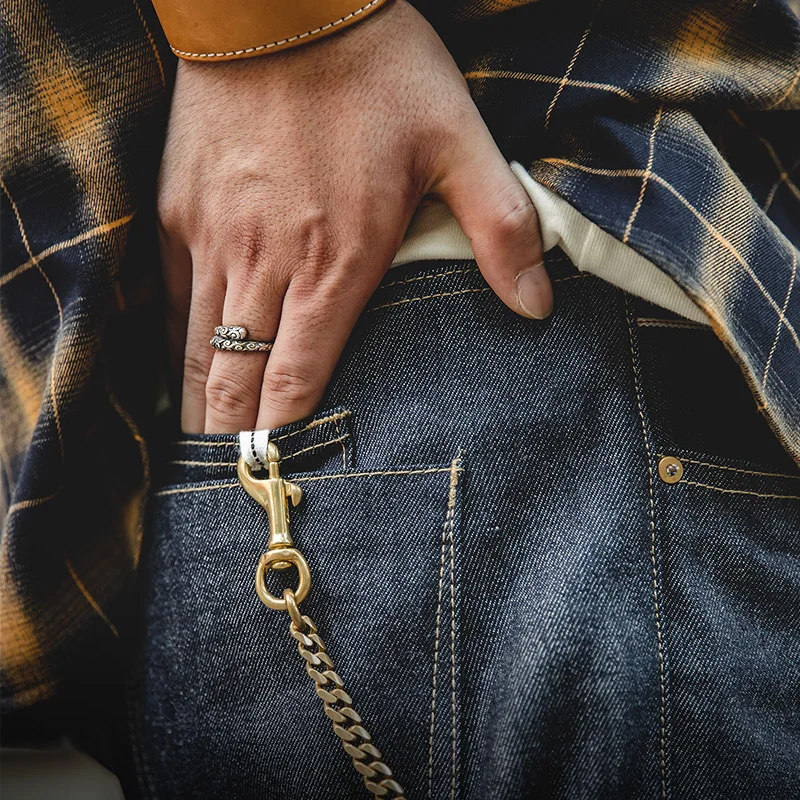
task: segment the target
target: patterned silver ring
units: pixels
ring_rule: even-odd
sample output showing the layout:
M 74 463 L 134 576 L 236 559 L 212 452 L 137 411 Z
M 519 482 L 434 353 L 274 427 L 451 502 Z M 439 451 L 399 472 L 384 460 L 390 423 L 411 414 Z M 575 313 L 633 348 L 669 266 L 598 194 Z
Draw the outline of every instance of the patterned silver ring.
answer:
M 237 340 L 246 340 L 248 337 L 248 332 L 246 327 L 242 326 L 217 326 L 214 331 L 215 335 L 226 339 Z
M 216 326 L 214 335 L 209 342 L 213 348 L 221 351 L 242 352 L 269 352 L 273 346 L 272 342 L 249 340 L 247 329 L 243 326 Z

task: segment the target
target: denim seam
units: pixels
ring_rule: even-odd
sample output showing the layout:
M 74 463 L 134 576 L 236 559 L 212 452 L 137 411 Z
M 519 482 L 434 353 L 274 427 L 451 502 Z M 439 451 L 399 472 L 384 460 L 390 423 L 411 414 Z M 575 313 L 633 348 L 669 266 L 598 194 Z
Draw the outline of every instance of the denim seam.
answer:
M 494 290 L 489 287 L 482 287 L 480 288 L 471 288 L 448 292 L 415 297 L 407 298 L 380 305 L 367 309 L 364 313 L 369 313 L 383 309 L 420 301 L 476 293 L 492 292 Z M 580 274 L 551 279 L 551 283 L 557 283 L 576 279 L 597 277 L 590 273 L 580 273 Z
M 173 460 L 168 462 L 168 465 L 189 466 L 223 467 L 233 467 L 237 465 L 237 462 L 211 462 L 191 460 Z
M 682 462 L 729 471 L 759 476 L 781 478 L 796 480 L 800 480 L 800 475 L 791 475 L 784 473 L 775 473 L 737 468 L 701 461 L 691 459 L 678 456 Z M 659 459 L 667 454 L 658 454 Z
M 438 273 L 408 278 L 403 280 L 395 281 L 380 286 L 379 289 L 386 289 L 392 287 L 420 281 L 433 279 L 452 275 L 478 273 L 479 269 L 475 267 L 470 268 L 458 269 Z
M 347 417 L 352 415 L 352 411 L 346 410 L 318 420 L 313 420 L 301 429 L 274 438 L 273 441 L 279 441 L 312 429 L 326 423 L 333 422 L 335 423 Z M 238 444 L 236 439 L 232 438 L 231 440 L 218 442 L 208 442 L 200 440 L 177 440 L 170 443 L 173 445 L 196 445 L 212 447 L 231 446 Z
M 344 447 L 344 441 L 349 438 L 349 434 L 344 434 L 346 435 L 319 443 L 308 446 L 288 455 L 281 457 L 281 462 L 285 461 L 307 452 L 332 444 L 339 443 Z
M 176 446 L 187 446 L 194 445 L 210 447 L 229 447 L 237 445 L 237 440 L 233 438 L 229 440 L 214 442 L 208 442 L 200 440 L 179 440 L 171 441 L 169 445 Z
M 769 499 L 777 499 L 800 500 L 800 495 L 786 495 L 759 493 L 752 491 L 722 488 L 711 485 L 683 479 L 678 483 L 693 486 L 709 489 L 722 493 L 729 494 L 739 494 Z
M 435 621 L 435 635 L 432 680 L 431 709 L 429 735 L 428 760 L 428 798 L 432 798 L 432 793 L 434 762 L 435 720 L 436 695 L 437 687 L 438 656 L 440 639 L 441 617 L 441 612 L 443 593 L 447 526 L 449 518 L 449 506 L 448 508 L 442 528 L 440 558 L 437 606 Z
M 667 794 L 666 771 L 666 679 L 664 638 L 662 632 L 663 614 L 659 598 L 658 579 L 658 569 L 656 553 L 656 535 L 654 489 L 653 460 L 645 418 L 640 387 L 640 376 L 638 370 L 629 302 L 625 296 L 625 308 L 631 354 L 637 408 L 641 423 L 648 468 L 649 514 L 651 537 L 650 555 L 651 559 L 653 583 L 652 593 L 654 605 L 659 666 L 660 694 L 660 753 L 659 766 L 662 800 L 666 800 Z
M 395 470 L 366 472 L 354 473 L 356 472 L 329 475 L 311 476 L 289 476 L 293 482 L 305 482 L 334 479 L 380 476 L 393 476 L 419 474 L 430 474 L 448 472 L 452 471 L 452 467 L 445 467 L 411 470 Z M 164 496 L 210 490 L 240 487 L 239 481 L 235 482 L 196 486 L 188 486 L 172 489 L 167 489 L 155 492 L 153 496 Z M 459 467 L 458 472 L 463 472 Z
M 347 433 L 336 438 L 312 445 L 280 458 L 281 462 L 285 461 L 312 450 L 332 444 L 341 443 L 344 454 L 344 441 L 349 438 L 351 434 Z M 225 467 L 233 467 L 237 465 L 237 462 L 211 462 L 188 460 L 174 460 L 168 462 L 169 465 L 190 466 Z M 343 456 L 344 469 L 346 469 L 346 461 Z M 338 431 L 338 422 L 337 424 L 337 433 Z
M 477 293 L 489 292 L 494 291 L 488 287 L 464 289 L 451 292 L 441 293 L 423 296 L 407 298 L 392 302 L 376 306 L 367 310 L 367 313 L 387 308 L 425 300 Z
M 457 487 L 461 461 L 464 451 L 460 451 L 459 456 L 451 463 L 450 490 L 448 498 L 448 510 L 450 514 L 449 537 L 450 565 L 450 614 L 451 620 L 450 640 L 451 662 L 451 785 L 450 796 L 451 800 L 455 800 L 457 777 L 457 716 L 456 693 L 456 664 L 455 641 L 455 581 L 454 558 L 454 519 Z
M 301 429 L 274 438 L 273 441 L 280 441 L 291 437 L 312 429 L 326 423 L 332 422 L 336 422 L 352 415 L 352 411 L 346 410 L 318 420 L 313 420 Z
M 381 290 L 396 286 L 427 280 L 454 275 L 463 274 L 479 273 L 481 271 L 476 267 L 471 268 L 457 269 L 448 271 L 403 279 L 404 280 L 395 281 L 379 286 L 379 290 Z M 571 261 L 566 257 L 558 257 L 545 260 L 546 265 L 556 263 Z
M 339 426 L 339 420 L 334 420 L 335 429 L 341 445 L 342 451 L 342 465 L 343 471 L 347 471 L 348 466 L 347 459 L 347 451 L 346 446 L 344 440 L 349 434 L 343 437 Z
M 202 491 L 240 487 L 241 485 L 238 481 L 236 482 L 198 486 L 189 486 L 172 489 L 161 490 L 154 493 L 155 497 L 177 494 L 190 493 Z
M 314 476 L 290 476 L 293 482 L 308 482 L 321 480 L 345 478 L 379 476 L 387 476 L 417 474 L 430 474 L 448 472 L 452 471 L 452 466 L 448 467 L 442 467 L 413 470 L 396 470 L 338 474 Z M 457 471 L 462 473 L 462 469 L 458 468 Z
M 453 532 L 456 496 L 461 459 L 460 455 L 452 461 L 449 469 L 450 479 L 447 509 L 442 529 L 441 546 L 433 663 L 428 758 L 428 798 L 432 798 L 433 782 L 435 731 L 435 717 L 437 690 L 437 676 L 441 626 L 441 615 L 444 585 L 445 555 L 449 538 L 450 568 L 449 572 L 450 584 L 451 627 L 451 734 L 452 748 L 451 771 L 451 798 L 454 798 L 456 770 L 456 732 L 455 673 L 455 623 L 454 600 L 454 551 Z

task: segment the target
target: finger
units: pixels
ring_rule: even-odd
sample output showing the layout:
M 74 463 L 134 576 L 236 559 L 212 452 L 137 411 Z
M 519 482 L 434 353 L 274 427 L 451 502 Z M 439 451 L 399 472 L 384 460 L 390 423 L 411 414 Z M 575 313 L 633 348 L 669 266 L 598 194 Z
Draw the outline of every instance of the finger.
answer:
M 543 319 L 551 313 L 553 305 L 552 287 L 544 265 L 542 243 L 537 214 L 533 203 L 497 148 L 481 119 L 475 122 L 476 130 L 461 139 L 468 144 L 457 147 L 449 158 L 443 177 L 432 190 L 448 205 L 469 239 L 479 267 L 486 280 L 503 302 L 514 311 L 530 318 Z
M 205 433 L 232 433 L 255 428 L 258 414 L 264 374 L 270 353 L 263 352 L 215 351 L 206 388 Z M 254 285 L 239 282 L 230 286 L 226 295 L 220 324 L 243 326 L 247 328 L 249 340 L 274 341 L 277 332 L 286 284 L 265 276 Z
M 256 425 L 258 429 L 277 427 L 312 414 L 320 401 L 337 362 L 360 313 L 375 290 L 392 257 L 388 252 L 379 260 L 380 268 L 372 264 L 369 269 L 351 273 L 350 279 L 334 278 L 321 285 L 309 286 L 296 279 L 290 284 L 284 301 L 278 334 L 264 376 L 259 411 Z
M 168 235 L 164 230 L 159 229 L 159 246 L 165 291 L 165 319 L 169 364 L 170 393 L 175 399 L 179 398 L 183 369 L 183 356 L 185 351 L 192 286 L 192 269 L 190 252 L 179 238 Z
M 197 260 L 195 266 L 184 355 L 183 370 L 181 414 L 181 427 L 184 433 L 203 433 L 205 429 L 206 385 L 214 353 L 209 343 L 215 327 L 221 323 L 223 302 L 225 290 L 224 277 L 220 274 L 209 275 L 207 271 L 197 269 Z

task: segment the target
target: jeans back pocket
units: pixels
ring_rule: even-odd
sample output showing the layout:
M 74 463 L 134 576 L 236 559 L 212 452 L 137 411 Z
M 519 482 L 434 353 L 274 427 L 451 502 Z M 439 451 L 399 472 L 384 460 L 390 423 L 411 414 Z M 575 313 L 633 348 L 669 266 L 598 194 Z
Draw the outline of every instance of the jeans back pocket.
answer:
M 187 437 L 176 445 L 183 458 L 173 458 L 171 482 L 155 492 L 143 572 L 143 642 L 134 672 L 134 723 L 142 784 L 150 796 L 183 797 L 295 798 L 359 796 L 361 780 L 333 731 L 289 631 L 289 614 L 268 609 L 257 598 L 254 583 L 256 565 L 268 542 L 267 513 L 247 495 L 235 479 L 235 442 L 232 437 Z M 312 590 L 300 609 L 314 620 L 358 711 L 399 781 L 411 796 L 448 795 L 454 774 L 456 648 L 454 591 L 464 462 L 456 453 L 450 463 L 390 466 L 360 471 L 352 468 L 346 447 L 353 445 L 348 410 L 330 409 L 303 423 L 271 432 L 283 454 L 282 476 L 302 486 L 305 499 L 291 514 L 291 535 L 311 568 Z M 273 594 L 296 584 L 296 572 L 270 575 Z
M 632 332 L 639 377 L 640 403 L 650 452 L 653 583 L 662 689 L 661 734 L 663 794 L 688 798 L 737 797 L 785 798 L 794 795 L 800 783 L 800 736 L 797 725 L 800 666 L 800 472 L 772 435 L 738 369 L 711 330 L 641 305 Z

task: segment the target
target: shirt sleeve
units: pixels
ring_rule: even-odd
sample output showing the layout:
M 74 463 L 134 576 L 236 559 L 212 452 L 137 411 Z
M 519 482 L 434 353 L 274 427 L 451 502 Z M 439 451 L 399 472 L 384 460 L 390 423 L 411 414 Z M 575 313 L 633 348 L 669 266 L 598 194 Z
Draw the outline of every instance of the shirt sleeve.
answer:
M 390 0 L 281 0 L 267 3 L 262 0 L 152 0 L 173 53 L 182 58 L 197 61 L 222 61 L 267 54 L 307 43 L 344 29 L 364 19 Z

